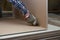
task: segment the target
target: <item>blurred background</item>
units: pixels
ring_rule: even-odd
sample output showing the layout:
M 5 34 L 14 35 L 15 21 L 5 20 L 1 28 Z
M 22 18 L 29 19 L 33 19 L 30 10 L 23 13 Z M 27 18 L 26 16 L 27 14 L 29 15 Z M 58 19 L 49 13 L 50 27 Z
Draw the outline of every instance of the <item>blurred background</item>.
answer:
M 5 17 L 11 17 L 12 15 L 12 5 L 11 4 L 6 1 L 8 0 L 0 0 L 0 18 Z
M 49 23 L 55 25 L 60 26 L 60 0 L 48 0 L 48 17 Z
M 50 12 L 60 12 L 60 0 L 48 0 L 49 5 L 48 3 L 49 11 Z
M 11 11 L 12 9 L 12 5 L 8 2 L 5 0 L 1 0 L 0 3 L 1 6 L 3 11 Z

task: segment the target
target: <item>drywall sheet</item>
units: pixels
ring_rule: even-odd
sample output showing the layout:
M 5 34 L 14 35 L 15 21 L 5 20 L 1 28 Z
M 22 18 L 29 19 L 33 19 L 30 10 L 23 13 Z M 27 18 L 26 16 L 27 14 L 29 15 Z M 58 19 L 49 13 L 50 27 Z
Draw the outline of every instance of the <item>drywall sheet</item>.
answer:
M 0 35 L 4 35 L 9 34 L 18 33 L 27 32 L 40 30 L 45 30 L 45 28 L 35 26 L 31 26 L 29 25 L 24 21 L 16 19 L 0 19 Z

